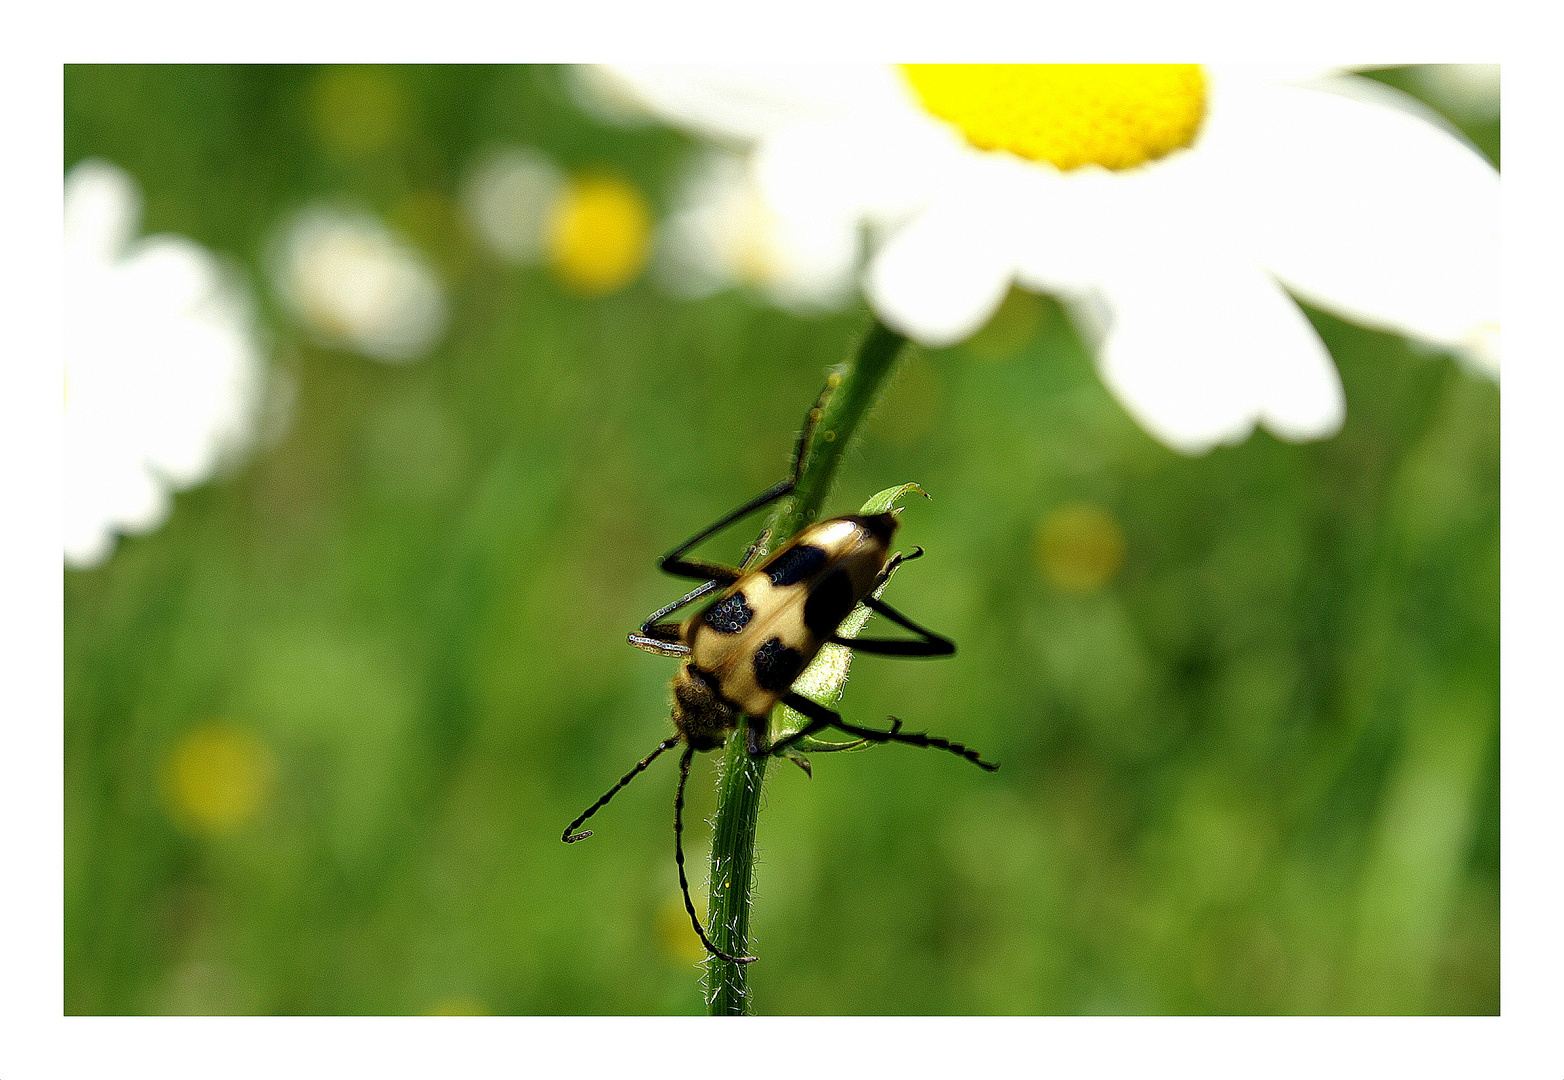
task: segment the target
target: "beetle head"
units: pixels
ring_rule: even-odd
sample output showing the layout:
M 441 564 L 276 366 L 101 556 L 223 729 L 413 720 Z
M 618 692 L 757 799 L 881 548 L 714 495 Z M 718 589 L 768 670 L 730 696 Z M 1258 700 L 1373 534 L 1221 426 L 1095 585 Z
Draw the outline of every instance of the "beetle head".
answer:
M 737 711 L 723 700 L 704 673 L 687 662 L 673 678 L 673 692 L 672 721 L 689 746 L 700 752 L 713 750 L 722 745 L 727 735 L 737 726 L 739 718 Z

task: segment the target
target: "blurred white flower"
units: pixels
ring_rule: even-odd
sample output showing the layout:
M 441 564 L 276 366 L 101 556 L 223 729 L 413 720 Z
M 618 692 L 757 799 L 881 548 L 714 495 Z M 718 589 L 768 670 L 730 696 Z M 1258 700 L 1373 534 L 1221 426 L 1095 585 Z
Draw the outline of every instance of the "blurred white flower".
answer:
M 680 180 L 671 212 L 660 229 L 658 275 L 665 287 L 675 293 L 699 298 L 740 283 L 755 286 L 779 307 L 801 314 L 843 307 L 854 295 L 858 237 L 806 216 L 800 219 L 783 219 L 766 204 L 744 157 L 729 150 L 714 149 L 695 156 Z
M 167 235 L 136 238 L 142 203 L 134 181 L 120 168 L 97 159 L 78 163 L 65 178 L 65 492 L 64 554 L 67 564 L 85 568 L 101 562 L 112 551 L 117 533 L 138 534 L 159 526 L 169 511 L 169 493 L 197 484 L 250 438 L 263 380 L 262 359 L 253 333 L 248 298 L 205 249 L 185 237 Z
M 529 147 L 514 145 L 493 149 L 479 158 L 467 175 L 461 189 L 460 202 L 476 233 L 490 250 L 513 263 L 529 263 L 543 258 L 548 219 L 567 184 L 563 172 L 542 152 Z
M 904 69 L 877 66 L 741 69 L 648 66 L 611 69 L 656 114 L 746 153 L 766 207 L 782 222 L 808 222 L 851 273 L 860 232 L 867 226 L 871 246 L 862 282 L 870 304 L 887 324 L 930 346 L 958 342 L 982 326 L 1012 284 L 1056 294 L 1083 317 L 1105 382 L 1149 431 L 1186 453 L 1244 439 L 1257 423 L 1288 439 L 1322 438 L 1339 428 L 1344 409 L 1339 378 L 1323 345 L 1286 290 L 1355 321 L 1456 351 L 1496 371 L 1498 334 L 1498 179 L 1496 169 L 1459 138 L 1421 118 L 1405 96 L 1354 77 L 1313 70 L 1208 69 L 1185 65 L 959 65 Z
M 386 362 L 410 362 L 428 353 L 443 332 L 447 315 L 444 293 L 424 261 L 372 214 L 316 205 L 299 212 L 286 223 L 272 246 L 270 262 L 280 295 L 296 317 L 326 345 L 349 349 Z

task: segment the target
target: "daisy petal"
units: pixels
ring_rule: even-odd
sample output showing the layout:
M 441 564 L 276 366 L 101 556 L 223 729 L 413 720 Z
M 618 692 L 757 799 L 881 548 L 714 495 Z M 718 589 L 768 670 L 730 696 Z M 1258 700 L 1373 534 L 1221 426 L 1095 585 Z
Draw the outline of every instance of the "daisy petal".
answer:
M 953 184 L 955 177 L 973 169 L 970 151 L 951 130 L 905 109 L 862 112 L 833 122 L 795 125 L 766 138 L 758 145 L 752 159 L 759 192 L 778 213 L 791 217 L 818 214 L 833 218 L 852 216 L 878 225 L 899 224 L 927 203 L 936 192 Z
M 807 216 L 796 218 L 776 218 L 769 222 L 766 250 L 767 257 L 760 283 L 769 298 L 786 310 L 803 313 L 840 308 L 853 296 L 859 255 L 859 236 L 854 220 Z
M 1498 325 L 1499 184 L 1497 170 L 1460 139 L 1406 112 L 1314 89 L 1272 86 L 1253 93 L 1239 137 L 1242 141 L 1240 189 L 1248 201 L 1246 215 L 1256 256 L 1296 293 L 1352 320 L 1455 348 L 1466 343 L 1480 327 Z
M 876 254 L 866 275 L 865 292 L 872 307 L 887 324 L 927 346 L 942 347 L 963 339 L 981 327 L 997 308 L 1014 277 L 1015 265 L 1003 232 L 981 209 L 978 201 L 947 200 L 934 205 L 894 235 Z
M 1234 259 L 1196 254 L 1176 265 L 1141 266 L 1132 271 L 1113 275 L 1100 287 L 1105 333 L 1098 355 L 1103 379 L 1137 420 L 1164 443 L 1187 453 L 1201 453 L 1220 443 L 1240 441 L 1259 422 L 1283 438 L 1298 440 L 1328 436 L 1340 426 L 1344 405 L 1339 377 L 1322 343 L 1296 304 L 1269 276 Z
M 605 69 L 652 113 L 719 140 L 748 143 L 793 124 L 825 121 L 845 112 L 847 102 L 885 99 L 896 90 L 889 70 L 879 65 L 726 67 L 649 64 L 611 66 Z

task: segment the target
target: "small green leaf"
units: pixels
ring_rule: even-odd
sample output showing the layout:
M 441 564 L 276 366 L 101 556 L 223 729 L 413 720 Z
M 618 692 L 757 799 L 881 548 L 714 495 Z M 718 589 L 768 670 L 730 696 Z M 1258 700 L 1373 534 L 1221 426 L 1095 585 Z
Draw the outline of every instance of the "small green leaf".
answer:
M 784 752 L 784 755 L 801 769 L 807 776 L 812 779 L 812 769 L 810 763 L 804 754 L 794 749 L 789 749 Z
M 876 514 L 883 513 L 892 508 L 899 500 L 910 492 L 916 492 L 927 498 L 932 498 L 918 484 L 909 482 L 895 487 L 886 489 L 871 497 L 863 506 L 859 512 L 863 514 Z

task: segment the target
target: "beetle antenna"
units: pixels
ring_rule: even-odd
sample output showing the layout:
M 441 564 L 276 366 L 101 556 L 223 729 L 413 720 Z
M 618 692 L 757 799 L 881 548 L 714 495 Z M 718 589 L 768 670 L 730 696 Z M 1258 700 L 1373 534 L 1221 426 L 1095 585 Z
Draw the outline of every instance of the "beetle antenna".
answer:
M 613 796 L 653 762 L 656 758 L 679 741 L 680 736 L 674 735 L 664 740 L 590 807 L 567 826 L 562 835 L 563 843 L 573 843 L 593 835 L 591 829 L 577 834 L 572 832 L 611 800 Z
M 684 802 L 684 793 L 694 752 L 693 747 L 687 746 L 680 763 L 680 776 L 676 792 L 675 811 L 676 860 L 679 879 L 685 905 L 693 926 L 708 952 L 730 963 L 737 964 L 747 964 L 755 961 L 758 957 L 742 957 L 730 955 L 717 948 L 707 936 L 698 919 L 689 891 L 682 848 L 682 813 Z

